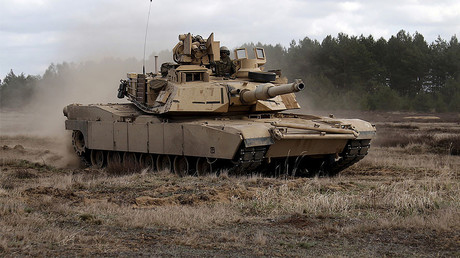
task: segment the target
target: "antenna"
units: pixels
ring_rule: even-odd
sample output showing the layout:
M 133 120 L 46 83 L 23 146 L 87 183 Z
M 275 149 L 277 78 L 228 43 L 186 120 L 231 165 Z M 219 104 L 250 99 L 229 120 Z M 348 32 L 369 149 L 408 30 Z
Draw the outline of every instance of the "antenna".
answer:
M 148 15 L 147 23 L 146 28 L 144 44 L 144 48 L 143 61 L 143 73 L 145 76 L 145 61 L 146 45 L 147 37 L 149 21 L 151 8 L 152 0 L 150 0 Z

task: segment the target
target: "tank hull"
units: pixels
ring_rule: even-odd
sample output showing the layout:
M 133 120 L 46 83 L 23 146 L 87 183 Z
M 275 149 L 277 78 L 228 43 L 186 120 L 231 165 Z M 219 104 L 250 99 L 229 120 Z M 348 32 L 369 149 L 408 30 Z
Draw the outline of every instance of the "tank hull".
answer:
M 375 128 L 367 122 L 356 119 L 343 119 L 287 114 L 259 114 L 224 116 L 193 117 L 187 116 L 162 116 L 143 113 L 133 104 L 78 105 L 73 103 L 65 108 L 64 112 L 67 117 L 65 124 L 66 129 L 73 131 L 73 144 L 76 151 L 86 162 L 98 167 L 102 167 L 113 162 L 122 162 L 128 158 L 157 170 L 168 169 L 178 174 L 200 174 L 226 168 L 235 173 L 280 173 L 302 175 L 334 174 L 366 156 L 370 141 L 375 133 Z

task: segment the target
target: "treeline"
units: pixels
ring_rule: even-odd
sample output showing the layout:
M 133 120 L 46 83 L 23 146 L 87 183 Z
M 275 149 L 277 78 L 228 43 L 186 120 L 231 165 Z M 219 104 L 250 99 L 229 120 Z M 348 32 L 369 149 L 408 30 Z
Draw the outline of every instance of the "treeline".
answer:
M 420 33 L 410 34 L 402 30 L 389 39 L 380 38 L 376 40 L 371 36 L 351 36 L 341 33 L 336 37 L 328 36 L 320 42 L 307 37 L 298 41 L 292 41 L 289 47 L 279 45 L 245 44 L 246 47 L 260 46 L 265 48 L 267 56 L 266 70 L 279 69 L 290 79 L 301 78 L 307 83 L 307 89 L 299 94 L 298 98 L 305 108 L 324 109 L 397 110 L 440 112 L 460 112 L 460 45 L 455 35 L 448 41 L 440 38 L 429 44 Z M 14 108 L 24 106 L 39 91 L 51 95 L 60 92 L 60 96 L 77 95 L 83 94 L 87 101 L 105 101 L 104 96 L 110 101 L 120 78 L 125 78 L 127 72 L 141 72 L 142 62 L 133 58 L 125 60 L 110 58 L 97 62 L 89 62 L 77 64 L 64 63 L 50 66 L 43 76 L 18 75 L 11 71 L 0 83 L 0 106 Z M 160 62 L 170 61 L 172 54 L 168 51 L 159 52 Z M 147 61 L 147 70 L 153 70 L 153 53 Z M 79 96 L 75 101 L 81 101 Z
M 98 103 L 119 101 L 116 97 L 117 90 L 120 79 L 125 78 L 128 72 L 142 72 L 142 66 L 143 62 L 134 58 L 123 59 L 111 58 L 106 58 L 99 61 L 90 61 L 79 63 L 69 63 L 65 62 L 58 64 L 51 64 L 47 69 L 43 75 L 26 75 L 22 73 L 18 74 L 11 70 L 0 83 L 0 108 L 5 109 L 29 109 L 32 107 L 47 105 L 54 105 L 59 109 L 72 102 L 83 103 Z M 147 72 L 153 70 L 154 56 L 159 55 L 160 62 L 166 62 L 171 60 L 171 54 L 169 51 L 162 51 L 157 54 L 153 53 L 146 61 Z
M 42 78 L 39 76 L 35 76 L 29 75 L 27 76 L 22 73 L 18 75 L 11 71 L 1 82 L 0 87 L 0 107 L 18 108 L 28 102 L 35 93 L 37 87 L 38 81 Z
M 460 45 L 456 36 L 452 36 L 449 41 L 440 38 L 429 44 L 420 33 L 410 34 L 402 30 L 388 40 L 381 38 L 376 40 L 371 36 L 351 36 L 341 33 L 336 37 L 328 36 L 321 42 L 306 37 L 302 40 L 292 42 L 288 48 L 279 45 L 246 44 L 246 46 L 254 45 L 264 47 L 267 55 L 267 69 L 281 69 L 289 79 L 300 78 L 307 82 L 308 87 L 301 95 L 300 99 L 307 99 L 313 108 L 326 109 L 398 110 L 434 111 L 439 112 L 452 111 L 456 112 L 460 111 Z

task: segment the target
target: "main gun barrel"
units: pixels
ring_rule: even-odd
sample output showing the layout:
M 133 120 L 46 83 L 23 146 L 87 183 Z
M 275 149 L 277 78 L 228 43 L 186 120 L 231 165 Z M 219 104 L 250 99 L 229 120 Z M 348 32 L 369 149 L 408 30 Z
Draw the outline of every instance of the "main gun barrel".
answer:
M 247 104 L 254 102 L 258 100 L 266 100 L 280 95 L 302 91 L 305 87 L 304 83 L 300 79 L 296 79 L 293 83 L 280 85 L 277 86 L 270 83 L 262 84 L 257 86 L 255 90 L 251 90 L 241 91 L 240 96 L 241 102 Z

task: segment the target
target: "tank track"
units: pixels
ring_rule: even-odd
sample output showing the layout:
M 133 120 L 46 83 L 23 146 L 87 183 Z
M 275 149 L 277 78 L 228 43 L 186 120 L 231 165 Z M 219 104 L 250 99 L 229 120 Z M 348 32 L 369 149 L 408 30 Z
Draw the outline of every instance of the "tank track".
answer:
M 341 155 L 341 158 L 329 165 L 325 172 L 324 176 L 333 176 L 337 175 L 340 171 L 344 170 L 364 158 L 367 154 L 370 147 L 370 138 L 365 140 L 350 140 L 347 144 L 344 150 Z
M 337 156 L 333 154 L 325 155 L 316 157 L 312 156 L 302 156 L 281 158 L 273 160 L 264 167 L 262 167 L 261 172 L 266 175 L 278 177 L 280 176 L 289 177 L 312 177 L 317 176 L 324 177 L 328 176 L 331 177 L 336 175 L 340 172 L 361 160 L 366 156 L 370 147 L 370 139 L 365 140 L 349 140 L 346 145 L 343 151 Z
M 345 148 L 338 158 L 331 154 L 321 158 L 301 157 L 292 157 L 279 159 L 270 163 L 266 163 L 265 155 L 268 149 L 268 146 L 246 148 L 244 147 L 239 150 L 238 154 L 234 160 L 220 160 L 215 165 L 215 172 L 220 173 L 220 171 L 227 170 L 229 174 L 238 175 L 250 175 L 254 173 L 260 173 L 269 176 L 298 176 L 302 177 L 323 176 L 334 176 L 364 158 L 367 154 L 370 147 L 370 139 L 364 140 L 351 140 L 346 144 Z M 80 158 L 84 166 L 91 166 L 91 160 L 90 156 L 91 150 L 85 148 L 85 151 L 76 151 L 80 150 L 73 141 L 75 150 Z
M 86 151 L 81 153 L 82 154 L 76 153 L 78 156 L 80 160 L 81 165 L 85 167 L 90 167 L 91 165 L 91 161 L 89 153 L 90 153 L 90 150 L 86 149 Z
M 241 148 L 235 160 L 234 159 L 228 168 L 230 174 L 245 175 L 250 174 L 257 170 L 263 163 L 264 157 L 269 147 L 266 146 L 260 146 L 262 147 L 257 147 Z
M 79 140 L 78 133 L 81 133 L 77 131 L 73 131 L 72 134 L 72 145 L 74 150 L 80 159 L 81 162 L 83 166 L 87 167 L 91 166 L 90 157 L 89 155 L 90 151 L 85 147 L 84 140 L 82 145 L 81 140 L 80 138 Z
M 79 157 L 83 166 L 87 167 L 91 166 L 91 163 L 88 157 L 85 157 L 88 155 L 84 155 L 80 156 L 79 154 Z

